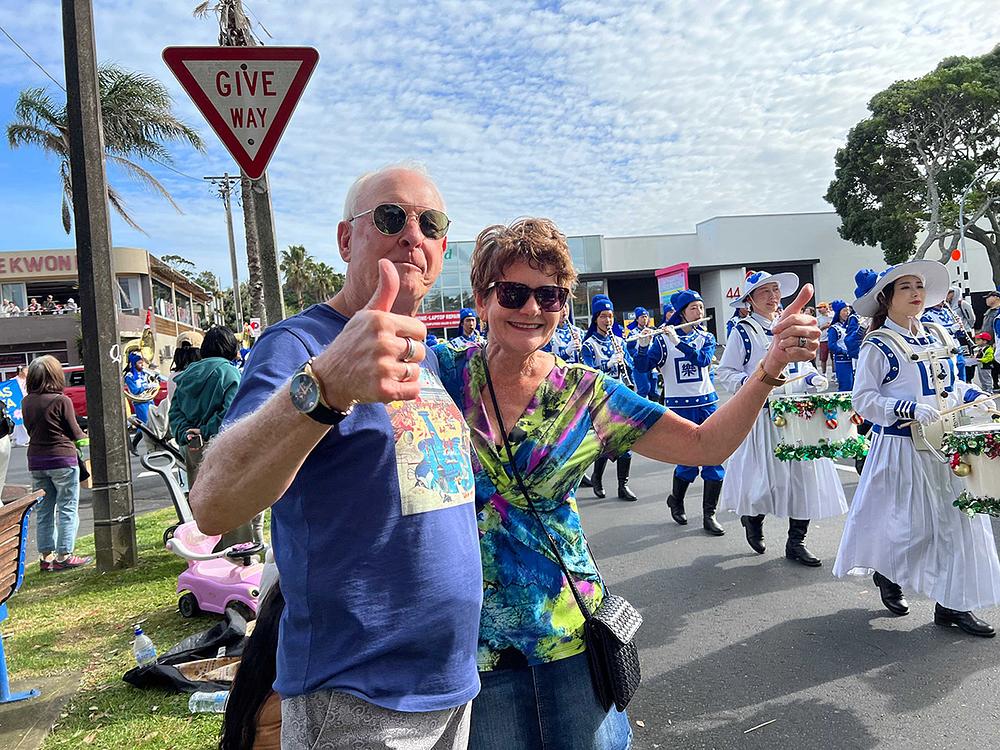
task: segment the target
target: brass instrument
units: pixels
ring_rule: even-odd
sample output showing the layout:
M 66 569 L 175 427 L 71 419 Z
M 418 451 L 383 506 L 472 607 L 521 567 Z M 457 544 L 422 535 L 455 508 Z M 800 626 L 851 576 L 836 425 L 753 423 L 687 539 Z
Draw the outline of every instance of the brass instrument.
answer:
M 138 352 L 147 363 L 152 363 L 155 356 L 155 337 L 148 322 L 140 337 L 129 341 L 123 347 L 123 359 L 127 364 L 130 353 Z M 123 385 L 124 394 L 127 400 L 133 403 L 148 403 L 153 401 L 160 391 L 161 383 L 158 377 L 140 394 L 132 394 L 127 387 Z M 150 316 L 147 315 L 147 322 Z

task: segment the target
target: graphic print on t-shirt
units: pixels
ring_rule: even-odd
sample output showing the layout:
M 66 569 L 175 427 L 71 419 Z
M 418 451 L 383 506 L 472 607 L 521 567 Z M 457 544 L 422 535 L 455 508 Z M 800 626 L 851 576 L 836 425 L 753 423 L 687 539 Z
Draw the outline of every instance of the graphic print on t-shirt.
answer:
M 394 431 L 397 474 L 400 491 L 402 515 L 410 515 L 473 502 L 475 497 L 474 477 L 470 461 L 470 443 L 468 427 L 461 413 L 437 377 L 425 368 L 421 368 L 421 389 L 419 397 L 412 401 L 392 402 L 387 405 L 387 412 Z

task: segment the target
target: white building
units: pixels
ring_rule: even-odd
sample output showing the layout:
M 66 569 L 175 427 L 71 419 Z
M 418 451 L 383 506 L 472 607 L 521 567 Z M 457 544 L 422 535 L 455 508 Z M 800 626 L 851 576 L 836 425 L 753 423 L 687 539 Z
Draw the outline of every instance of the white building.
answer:
M 682 263 L 688 264 L 688 285 L 701 293 L 717 334 L 724 331 L 723 321 L 733 313 L 728 302 L 740 294 L 748 271 L 796 272 L 802 282 L 815 284 L 817 302 L 841 298 L 849 302 L 854 299 L 854 275 L 860 268 L 885 268 L 881 248 L 858 246 L 839 237 L 840 219 L 834 211 L 826 212 L 713 217 L 696 225 L 693 233 L 618 237 L 592 236 L 568 238 L 580 279 L 574 308 L 578 323 L 589 321 L 589 300 L 597 293 L 607 293 L 614 301 L 618 315 L 630 316 L 637 305 L 654 311 L 657 322 L 660 318 L 659 294 L 655 271 Z M 442 332 L 438 321 L 448 319 L 447 325 L 455 325 L 459 307 L 472 305 L 468 261 L 474 242 L 451 242 L 441 277 L 421 308 L 431 330 Z M 984 248 L 967 240 L 970 259 L 969 274 L 976 312 L 981 314 L 983 293 L 992 287 L 992 273 Z M 949 269 L 956 284 L 961 275 L 958 263 L 950 262 Z M 929 257 L 936 258 L 936 247 Z

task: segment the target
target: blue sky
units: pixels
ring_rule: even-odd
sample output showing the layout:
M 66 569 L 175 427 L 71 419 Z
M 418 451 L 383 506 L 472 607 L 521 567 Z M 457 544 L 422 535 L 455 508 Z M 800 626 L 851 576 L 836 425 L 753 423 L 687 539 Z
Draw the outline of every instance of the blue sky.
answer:
M 269 167 L 279 245 L 304 244 L 314 256 L 340 267 L 334 235 L 346 189 L 357 174 L 400 159 L 421 160 L 439 183 L 453 219 L 452 240 L 473 239 L 483 226 L 528 214 L 552 217 L 566 233 L 618 235 L 692 231 L 694 224 L 713 215 L 828 210 L 822 196 L 833 174 L 833 154 L 872 96 L 894 80 L 922 75 L 946 55 L 982 55 L 1000 41 L 989 33 L 995 0 L 840 2 L 801 0 L 637 2 L 574 0 L 563 2 L 435 0 L 407 6 L 392 2 L 252 0 L 247 6 L 273 36 L 266 43 L 316 46 L 322 58 Z M 216 43 L 216 22 L 190 16 L 197 0 L 94 0 L 99 59 L 155 75 L 171 87 L 179 114 L 203 133 L 209 151 L 175 149 L 176 169 L 194 177 L 236 170 L 234 164 L 166 68 L 159 55 L 163 46 Z M 151 164 L 185 212 L 180 216 L 166 202 L 111 175 L 148 237 L 114 219 L 113 242 L 188 257 L 200 267 L 228 277 L 227 242 L 221 203 L 200 179 L 189 179 Z M 35 150 L 0 148 L 0 250 L 72 247 L 60 224 L 57 162 Z M 59 0 L 33 0 L 0 5 L 0 22 L 56 79 L 64 79 Z M 29 86 L 56 86 L 0 35 L 0 123 L 9 123 L 18 91 Z

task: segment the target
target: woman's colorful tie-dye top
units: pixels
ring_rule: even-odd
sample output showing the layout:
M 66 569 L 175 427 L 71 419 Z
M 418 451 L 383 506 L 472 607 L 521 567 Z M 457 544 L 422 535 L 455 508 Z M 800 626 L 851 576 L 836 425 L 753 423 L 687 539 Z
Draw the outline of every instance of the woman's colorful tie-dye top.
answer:
M 583 617 L 541 526 L 529 509 L 509 466 L 501 437 L 493 432 L 482 405 L 485 383 L 483 351 L 478 345 L 458 352 L 442 344 L 436 348 L 443 383 L 464 414 L 471 429 L 484 588 L 477 661 L 480 671 L 540 664 L 572 656 L 583 651 Z M 616 380 L 583 365 L 569 365 L 559 358 L 515 425 L 507 425 L 514 458 L 535 507 L 558 546 L 583 598 L 593 611 L 603 598 L 603 585 L 585 540 L 574 492 L 585 472 L 600 454 L 613 459 L 626 452 L 662 415 L 666 409 L 641 397 Z

